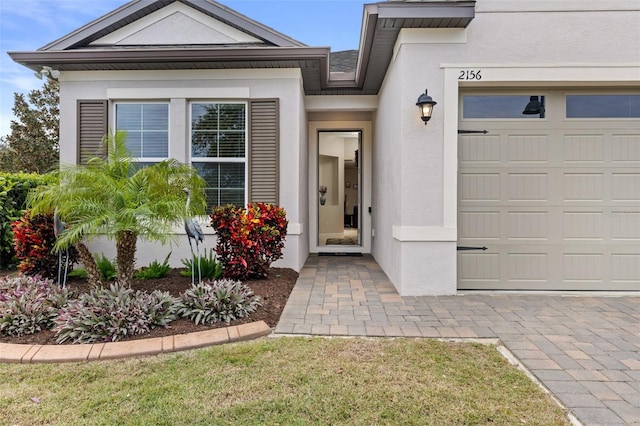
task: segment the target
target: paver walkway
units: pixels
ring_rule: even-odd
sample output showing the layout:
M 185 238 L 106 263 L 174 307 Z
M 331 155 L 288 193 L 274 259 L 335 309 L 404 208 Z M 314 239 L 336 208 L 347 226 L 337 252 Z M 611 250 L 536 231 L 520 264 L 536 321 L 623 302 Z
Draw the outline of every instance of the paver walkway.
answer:
M 388 336 L 456 338 L 498 338 L 584 425 L 640 424 L 640 297 L 624 295 L 619 297 L 534 294 L 477 293 L 459 296 L 433 297 L 401 297 L 372 257 L 328 257 L 310 256 L 290 297 L 276 330 L 276 334 L 332 335 L 341 336 Z

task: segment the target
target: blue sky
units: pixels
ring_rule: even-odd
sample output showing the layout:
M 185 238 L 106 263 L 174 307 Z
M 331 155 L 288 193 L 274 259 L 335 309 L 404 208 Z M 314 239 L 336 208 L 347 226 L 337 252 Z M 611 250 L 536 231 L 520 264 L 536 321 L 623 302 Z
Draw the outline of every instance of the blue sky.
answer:
M 37 79 L 32 71 L 13 62 L 6 53 L 10 51 L 34 51 L 124 4 L 127 0 L 0 0 L 0 137 L 10 133 L 10 121 L 13 117 L 13 93 L 27 93 L 31 90 L 42 87 L 43 81 Z M 310 46 L 327 46 L 336 51 L 358 48 L 362 19 L 363 5 L 376 1 L 352 0 L 219 0 L 222 4 Z

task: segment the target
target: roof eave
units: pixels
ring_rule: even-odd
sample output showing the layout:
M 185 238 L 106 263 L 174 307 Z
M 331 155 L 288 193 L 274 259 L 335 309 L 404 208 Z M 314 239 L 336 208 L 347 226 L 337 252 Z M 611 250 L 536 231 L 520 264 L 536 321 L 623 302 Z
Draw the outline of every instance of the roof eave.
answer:
M 37 71 L 42 66 L 47 65 L 51 66 L 56 65 L 60 71 L 65 71 L 65 65 L 84 63 L 88 65 L 95 65 L 94 69 L 99 69 L 99 64 L 120 63 L 150 63 L 160 61 L 171 63 L 189 61 L 205 61 L 243 60 L 248 61 L 270 59 L 292 60 L 299 59 L 316 59 L 326 61 L 331 50 L 326 47 L 260 47 L 239 49 L 225 48 L 186 48 L 148 49 L 144 48 L 122 49 L 84 49 L 53 51 L 20 51 L 8 52 L 9 56 L 16 62 Z
M 330 49 L 326 47 L 261 47 L 240 49 L 222 48 L 112 49 L 83 49 L 56 51 L 10 52 L 9 56 L 16 62 L 35 71 L 40 71 L 44 65 L 60 71 L 139 70 L 164 70 L 198 68 L 197 64 L 220 64 L 223 69 L 225 63 L 246 64 L 246 68 L 265 68 L 259 64 L 269 63 L 271 67 L 286 68 L 317 69 L 319 77 L 319 88 L 325 88 L 329 80 L 329 59 Z

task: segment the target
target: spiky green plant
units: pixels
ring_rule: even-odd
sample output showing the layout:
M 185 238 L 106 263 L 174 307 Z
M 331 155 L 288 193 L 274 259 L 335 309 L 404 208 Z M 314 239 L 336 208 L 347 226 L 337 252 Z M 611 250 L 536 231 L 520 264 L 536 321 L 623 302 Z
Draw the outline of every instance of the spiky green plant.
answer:
M 142 268 L 134 274 L 135 278 L 142 279 L 151 279 L 162 278 L 166 276 L 169 272 L 171 268 L 168 260 L 171 255 L 170 251 L 162 263 L 160 263 L 156 260 L 150 263 L 149 266 Z
M 96 264 L 100 272 L 101 278 L 108 281 L 115 279 L 117 275 L 116 266 L 114 262 L 106 257 L 103 253 L 100 255 L 96 255 L 94 256 Z
M 197 258 L 195 267 L 197 276 L 198 261 L 200 263 L 201 275 L 204 278 L 215 280 L 221 277 L 223 272 L 222 263 L 218 261 L 213 253 L 213 250 L 205 250 L 204 254 Z M 182 259 L 182 263 L 187 268 L 179 273 L 183 276 L 192 276 L 193 266 L 193 259 Z

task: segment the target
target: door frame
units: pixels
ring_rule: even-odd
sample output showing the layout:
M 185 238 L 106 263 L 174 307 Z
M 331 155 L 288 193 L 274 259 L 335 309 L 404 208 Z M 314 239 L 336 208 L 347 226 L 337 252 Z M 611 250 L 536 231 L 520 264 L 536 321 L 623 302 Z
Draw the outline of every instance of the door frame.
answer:
M 371 253 L 372 230 L 370 208 L 372 204 L 372 166 L 372 124 L 368 121 L 310 121 L 308 125 L 309 151 L 308 189 L 309 199 L 309 247 L 311 253 Z M 318 179 L 318 152 L 319 132 L 335 132 L 338 131 L 361 131 L 361 152 L 359 152 L 360 182 L 361 199 L 359 212 L 360 220 L 361 246 L 319 246 L 318 241 L 319 225 L 318 214 L 318 206 L 319 202 L 318 191 L 319 184 Z

